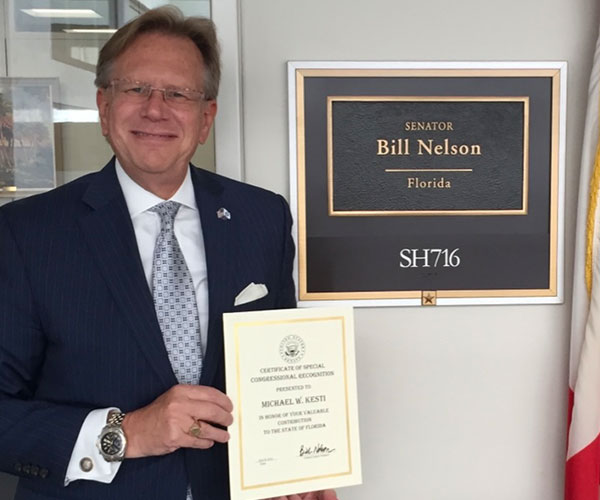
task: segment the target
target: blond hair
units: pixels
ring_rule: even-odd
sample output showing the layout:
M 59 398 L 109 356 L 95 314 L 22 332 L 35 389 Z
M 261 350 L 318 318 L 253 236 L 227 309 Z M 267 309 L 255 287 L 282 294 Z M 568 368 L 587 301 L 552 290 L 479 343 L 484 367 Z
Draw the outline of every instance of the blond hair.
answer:
M 116 60 L 140 35 L 148 33 L 158 33 L 191 39 L 203 56 L 204 66 L 204 91 L 206 99 L 213 99 L 217 97 L 221 73 L 220 60 L 220 51 L 214 23 L 209 19 L 201 17 L 185 17 L 179 9 L 171 5 L 167 5 L 146 12 L 117 30 L 100 51 L 96 72 L 95 86 L 99 88 L 107 88 L 110 83 L 113 67 Z

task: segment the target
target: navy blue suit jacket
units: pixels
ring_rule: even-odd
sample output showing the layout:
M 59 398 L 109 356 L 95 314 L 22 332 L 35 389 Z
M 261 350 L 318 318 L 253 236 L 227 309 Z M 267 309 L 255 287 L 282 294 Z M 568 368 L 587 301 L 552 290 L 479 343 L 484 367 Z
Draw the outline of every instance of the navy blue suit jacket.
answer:
M 125 460 L 112 484 L 80 480 L 63 487 L 66 470 L 81 424 L 91 409 L 115 406 L 126 412 L 145 406 L 177 383 L 169 362 L 142 267 L 131 221 L 112 160 L 105 168 L 52 191 L 0 207 L 0 470 L 20 476 L 16 500 L 60 499 L 97 500 L 184 500 L 187 482 L 191 482 L 195 500 L 223 500 L 228 498 L 226 445 L 217 445 L 208 450 L 182 449 L 165 456 Z M 293 248 L 289 208 L 281 196 L 192 167 L 192 177 L 203 230 L 208 271 L 209 307 L 208 345 L 200 383 L 224 390 L 222 314 L 230 311 L 295 307 L 295 295 L 292 277 Z M 234 308 L 234 297 L 251 282 L 267 284 L 268 296 L 251 303 Z M 231 220 L 219 219 L 216 214 L 222 206 L 231 213 Z

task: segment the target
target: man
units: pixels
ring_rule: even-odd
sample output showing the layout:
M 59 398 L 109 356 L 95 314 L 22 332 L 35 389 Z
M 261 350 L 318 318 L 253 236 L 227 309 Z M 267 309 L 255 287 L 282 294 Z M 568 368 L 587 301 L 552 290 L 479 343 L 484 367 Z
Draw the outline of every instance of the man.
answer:
M 114 500 L 224 500 L 228 498 L 226 427 L 232 423 L 232 403 L 224 393 L 222 314 L 227 311 L 295 307 L 292 273 L 293 248 L 289 208 L 280 196 L 191 167 L 188 163 L 198 144 L 204 143 L 214 120 L 219 77 L 219 54 L 213 23 L 199 18 L 184 19 L 177 9 L 165 7 L 148 12 L 119 30 L 101 51 L 97 68 L 97 98 L 102 130 L 116 155 L 102 170 L 45 194 L 6 205 L 0 209 L 0 470 L 19 475 L 16 500 L 66 499 Z M 235 308 L 235 297 L 252 282 L 266 284 L 268 295 Z M 304 494 L 302 498 L 336 499 L 332 491 Z

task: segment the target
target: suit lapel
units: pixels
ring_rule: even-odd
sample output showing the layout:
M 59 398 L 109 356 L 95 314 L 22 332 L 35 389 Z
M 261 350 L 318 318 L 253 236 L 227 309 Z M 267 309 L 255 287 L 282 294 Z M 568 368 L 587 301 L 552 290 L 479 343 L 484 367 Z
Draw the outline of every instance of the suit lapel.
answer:
M 93 209 L 80 218 L 80 227 L 103 276 L 109 288 L 139 345 L 151 365 L 167 388 L 177 384 L 168 356 L 157 320 L 152 297 L 145 278 L 129 213 L 116 176 L 113 160 L 98 174 L 83 196 L 83 201 Z M 222 313 L 231 309 L 235 287 L 236 250 L 238 246 L 235 213 L 230 221 L 216 217 L 219 208 L 227 208 L 223 195 L 223 186 L 213 177 L 196 168 L 191 168 L 192 179 L 202 227 L 208 273 L 209 312 L 208 343 L 200 384 L 210 385 L 215 379 L 223 354 Z
M 201 384 L 208 385 L 214 381 L 217 369 L 223 356 L 222 314 L 232 302 L 231 296 L 234 286 L 235 248 L 237 248 L 235 221 L 217 217 L 217 211 L 221 208 L 227 208 L 223 194 L 224 188 L 217 180 L 196 168 L 192 168 L 192 176 L 197 204 L 199 209 L 203 235 L 208 275 L 209 311 L 208 342 L 207 351 L 201 377 Z
M 107 284 L 141 349 L 165 386 L 169 387 L 178 383 L 171 367 L 156 316 L 152 297 L 145 278 L 130 216 L 117 179 L 113 159 L 96 177 L 84 194 L 83 201 L 93 210 L 80 218 L 80 226 L 92 253 Z

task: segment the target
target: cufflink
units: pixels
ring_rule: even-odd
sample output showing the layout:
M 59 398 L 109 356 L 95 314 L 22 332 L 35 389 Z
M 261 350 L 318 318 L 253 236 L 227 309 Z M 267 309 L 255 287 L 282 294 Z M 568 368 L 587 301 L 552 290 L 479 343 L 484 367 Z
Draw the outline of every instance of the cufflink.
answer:
M 85 457 L 80 460 L 79 466 L 80 464 L 80 469 L 84 472 L 90 472 L 93 468 L 93 462 L 89 457 Z

